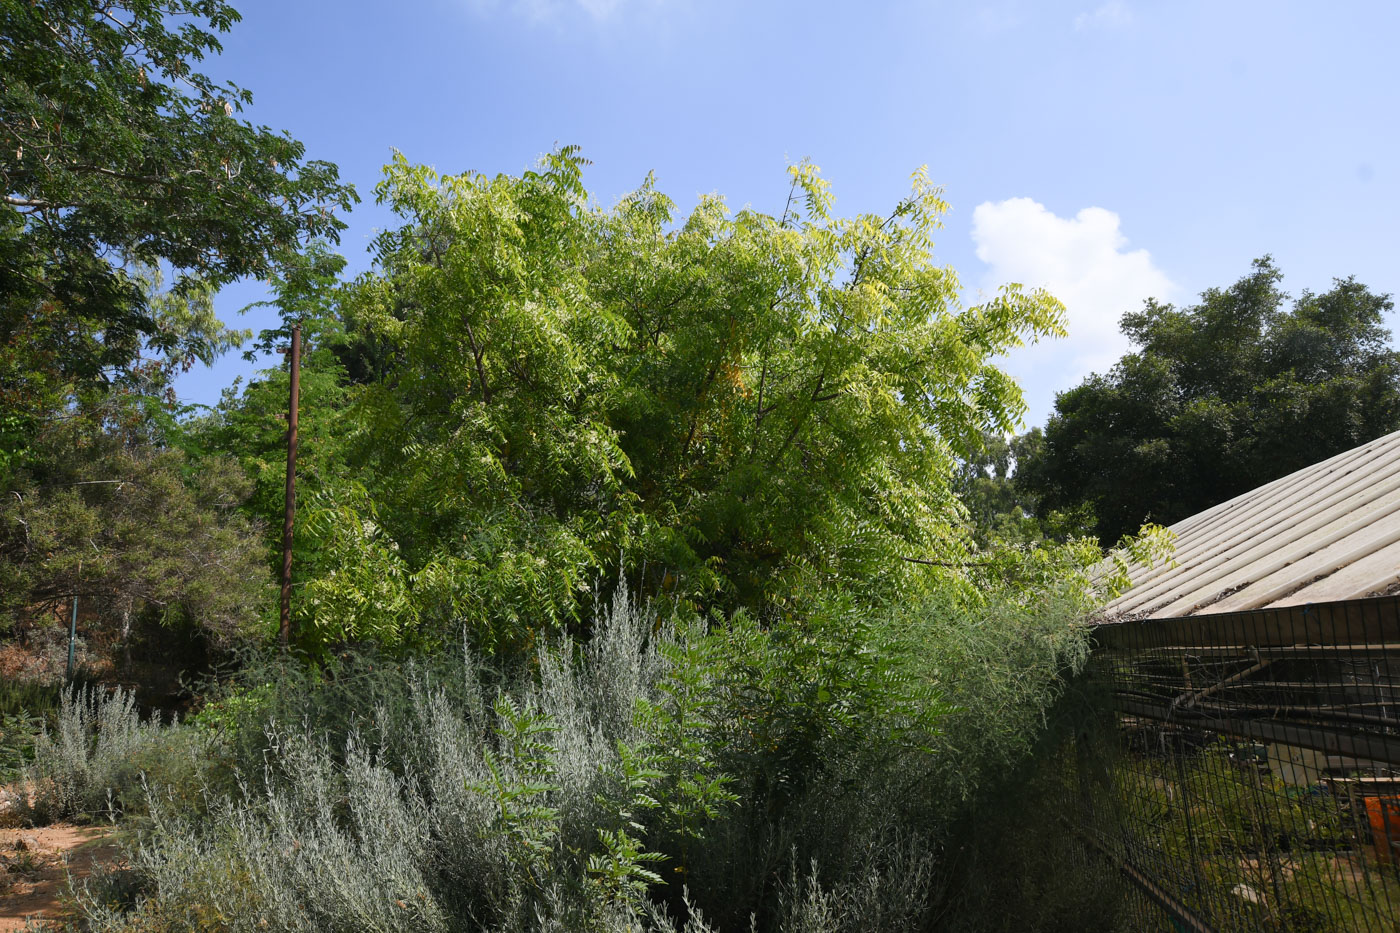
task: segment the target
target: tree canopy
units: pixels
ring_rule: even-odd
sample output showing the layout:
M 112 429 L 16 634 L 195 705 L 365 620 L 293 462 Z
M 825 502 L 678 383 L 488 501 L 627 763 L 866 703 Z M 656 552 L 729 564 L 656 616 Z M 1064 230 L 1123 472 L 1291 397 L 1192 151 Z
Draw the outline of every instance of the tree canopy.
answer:
M 172 375 L 234 348 L 247 336 L 226 326 L 213 311 L 214 289 L 242 276 L 276 277 L 314 237 L 335 238 L 355 196 L 330 163 L 306 159 L 301 142 L 239 118 L 250 93 L 199 73 L 198 62 L 221 51 L 217 37 L 239 20 L 236 11 L 216 0 L 0 0 L 0 473 L 6 497 L 0 509 L 0 613 L 36 615 L 81 593 L 86 607 L 129 631 L 132 618 L 153 615 L 189 621 L 224 642 L 255 632 L 263 583 L 257 527 L 239 510 L 251 487 L 238 462 L 199 450 L 178 420 Z
M 182 318 L 159 315 L 134 269 L 166 263 L 176 271 L 175 293 L 187 297 L 244 276 L 268 276 L 280 259 L 311 237 L 335 237 L 343 225 L 334 212 L 349 208 L 355 196 L 330 163 L 304 159 L 304 146 L 288 135 L 246 123 L 237 116 L 252 96 L 235 84 L 218 82 L 194 70 L 195 63 L 220 50 L 217 37 L 240 19 L 236 11 L 218 0 L 37 0 L 0 0 L 0 296 L 0 400 L 8 410 L 33 418 L 75 392 L 104 388 L 127 375 L 146 349 L 179 365 L 209 360 L 224 348 L 220 330 L 181 327 Z
M 1041 451 L 1022 464 L 1018 481 L 1038 497 L 1041 513 L 1089 506 L 1101 541 L 1110 544 L 1148 520 L 1167 525 L 1301 468 L 1400 427 L 1400 356 L 1391 348 L 1382 315 L 1394 308 L 1390 296 L 1372 292 L 1353 278 L 1337 279 L 1326 293 L 1305 292 L 1291 302 L 1281 288 L 1282 275 L 1268 256 L 1232 286 L 1204 291 L 1199 304 L 1179 308 L 1150 299 L 1142 310 L 1123 315 L 1122 330 L 1137 346 L 1106 375 L 1095 375 L 1058 396 Z
M 376 266 L 308 316 L 309 332 L 327 334 L 306 365 L 338 374 L 320 397 L 336 412 L 352 407 L 338 451 L 321 444 L 320 505 L 301 541 L 332 563 L 302 562 L 308 592 L 360 614 L 346 632 L 413 626 L 452 632 L 451 620 L 469 618 L 504 638 L 530 627 L 585 622 L 597 595 L 625 577 L 635 593 L 695 608 L 789 611 L 828 584 L 885 600 L 967 546 L 949 480 L 952 460 L 989 430 L 1007 430 L 1023 411 L 1020 391 L 992 360 L 1019 341 L 1059 332 L 1062 307 L 1046 293 L 1010 287 L 982 305 L 963 307 L 955 274 L 930 260 L 931 236 L 946 205 L 920 172 L 910 194 L 884 216 L 838 217 L 827 185 L 811 165 L 795 165 L 783 214 L 731 212 L 720 198 L 706 198 L 684 219 L 650 179 L 610 211 L 593 205 L 582 183 L 583 159 L 566 148 L 520 176 L 442 175 L 398 157 L 388 168 L 377 195 L 404 219 L 375 242 Z M 357 578 L 376 580 L 372 600 L 337 600 L 332 588 Z M 253 423 L 234 403 L 219 414 L 213 436 Z
M 204 456 L 196 460 L 182 450 L 114 431 L 92 432 L 79 422 L 40 435 L 41 465 L 20 472 L 0 503 L 0 630 L 17 615 L 64 607 L 80 596 L 86 611 L 117 627 L 124 641 L 134 621 L 143 616 L 197 629 L 216 644 L 242 643 L 254 631 L 269 579 L 260 569 L 256 528 L 238 509 L 248 492 L 248 479 L 232 458 Z

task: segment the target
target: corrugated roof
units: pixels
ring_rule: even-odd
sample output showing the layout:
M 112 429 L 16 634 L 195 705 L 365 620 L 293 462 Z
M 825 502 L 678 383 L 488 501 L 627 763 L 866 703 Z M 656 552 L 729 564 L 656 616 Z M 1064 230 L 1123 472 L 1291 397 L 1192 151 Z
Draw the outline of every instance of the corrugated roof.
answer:
M 1396 432 L 1301 470 L 1170 526 L 1177 537 L 1173 564 L 1133 568 L 1131 588 L 1105 608 L 1106 617 L 1174 617 L 1348 599 L 1381 594 L 1400 580 L 1400 432 Z

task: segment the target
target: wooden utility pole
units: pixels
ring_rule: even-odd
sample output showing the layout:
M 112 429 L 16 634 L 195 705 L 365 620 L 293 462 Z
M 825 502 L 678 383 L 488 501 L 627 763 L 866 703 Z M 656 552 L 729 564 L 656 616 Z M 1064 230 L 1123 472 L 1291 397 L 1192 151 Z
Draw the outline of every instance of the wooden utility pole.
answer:
M 287 463 L 285 493 L 285 506 L 283 536 L 283 565 L 282 569 L 279 641 L 284 651 L 289 645 L 291 633 L 290 604 L 293 531 L 295 507 L 295 470 L 298 436 L 299 379 L 301 340 L 299 323 L 293 325 L 290 350 L 290 397 L 288 415 Z

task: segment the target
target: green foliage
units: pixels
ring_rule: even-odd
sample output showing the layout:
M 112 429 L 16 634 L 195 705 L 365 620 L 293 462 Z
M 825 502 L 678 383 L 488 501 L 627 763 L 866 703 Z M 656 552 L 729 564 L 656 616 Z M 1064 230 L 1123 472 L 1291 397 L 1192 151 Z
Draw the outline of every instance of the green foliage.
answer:
M 373 505 L 361 491 L 353 486 L 343 489 L 338 499 L 328 492 L 318 493 L 303 511 L 301 534 L 305 541 L 302 554 L 307 563 L 297 574 L 307 580 L 295 603 L 295 618 L 299 641 L 311 647 L 366 640 L 393 647 L 417 632 L 418 603 L 411 594 L 411 579 L 393 541 L 387 540 L 378 524 Z
M 217 37 L 239 19 L 236 12 L 217 0 L 146 3 L 0 2 L 0 108 L 5 138 L 0 168 L 0 474 L 6 493 L 0 521 L 0 612 L 38 615 L 75 596 L 125 639 L 142 614 L 189 623 L 223 646 L 254 633 L 262 590 L 254 528 L 236 510 L 250 491 L 233 462 L 208 456 L 177 422 L 172 376 L 238 346 L 247 334 L 227 328 L 213 313 L 213 290 L 242 276 L 267 276 L 303 241 L 336 234 L 344 226 L 333 214 L 355 200 L 329 163 L 306 161 L 300 142 L 235 117 L 252 97 L 232 84 L 217 83 L 191 67 L 219 49 Z M 162 289 L 162 268 L 175 272 L 174 289 Z
M 1093 519 L 1087 504 L 1067 511 L 1054 510 L 1040 516 L 1039 497 L 1021 478 L 1018 468 L 1043 457 L 1044 434 L 1038 426 L 1023 434 L 1008 437 L 995 433 L 984 433 L 981 445 L 966 452 L 959 458 L 953 478 L 954 490 L 966 511 L 976 545 L 985 550 L 998 543 L 1022 547 L 1035 545 L 1043 539 L 1063 542 L 1093 534 Z
M 1116 840 L 1123 828 L 1112 819 L 1110 806 L 1094 806 L 1113 794 L 1099 779 L 1107 773 L 1100 755 L 1118 749 L 1119 735 L 1110 690 L 1102 679 L 1089 676 L 1067 679 L 1060 695 L 1035 712 L 1044 718 L 1043 728 L 1034 731 L 1028 756 L 1001 759 L 956 821 L 957 855 L 949 869 L 948 886 L 955 891 L 942 928 L 952 933 L 1019 933 L 1024 930 L 1105 933 L 1169 932 L 1171 924 L 1151 925 L 1146 911 L 1136 910 L 1135 890 L 1115 861 L 1086 851 L 1085 837 Z M 1158 863 L 1134 862 L 1145 869 Z
M 1149 300 L 1142 311 L 1123 315 L 1122 328 L 1138 349 L 1122 358 L 1108 375 L 1096 375 L 1058 397 L 1041 451 L 1020 466 L 1017 482 L 1039 497 L 1039 513 L 1090 507 L 1099 539 L 1107 545 L 1148 520 L 1167 525 L 1270 481 L 1400 427 L 1400 357 L 1388 347 L 1389 334 L 1381 322 L 1393 305 L 1389 296 L 1375 294 L 1353 279 L 1338 279 L 1326 294 L 1303 293 L 1287 308 L 1280 273 L 1268 257 L 1256 261 L 1252 272 L 1228 288 L 1206 290 L 1197 305 L 1179 308 Z
M 266 682 L 232 690 L 220 696 L 207 698 L 202 707 L 186 721 L 194 728 L 218 735 L 224 735 L 248 728 L 251 722 L 263 722 L 267 720 L 269 710 L 273 708 L 273 685 Z
M 804 798 L 812 783 L 839 780 L 843 755 L 858 755 L 868 762 L 890 760 L 927 746 L 947 711 L 933 685 L 912 675 L 909 666 L 915 644 L 889 637 L 889 630 L 872 623 L 864 614 L 835 606 L 799 626 L 760 627 L 741 615 L 716 632 L 717 651 L 726 659 L 718 686 L 723 699 L 722 721 L 739 727 L 724 744 L 719 760 L 725 771 L 746 776 L 748 783 L 739 794 L 750 805 L 776 813 Z
M 378 343 L 386 376 L 366 386 L 360 405 L 368 429 L 354 447 L 386 530 L 413 574 L 424 573 L 424 618 L 471 618 L 484 644 L 528 641 L 528 627 L 585 621 L 593 586 L 621 571 L 642 595 L 678 605 L 791 611 L 813 587 L 846 586 L 870 599 L 890 597 L 928 576 L 906 559 L 956 547 L 956 509 L 946 480 L 953 455 L 989 429 L 1010 427 L 1023 409 L 1018 389 L 990 361 L 1023 339 L 1059 332 L 1061 307 L 1045 294 L 1011 288 L 982 306 L 963 308 L 952 270 L 933 265 L 927 253 L 945 203 L 923 176 L 887 217 L 833 215 L 830 190 L 809 164 L 793 167 L 789 206 L 782 217 L 728 210 L 719 199 L 705 199 L 688 219 L 674 223 L 671 202 L 648 182 L 611 212 L 589 207 L 576 152 L 565 148 L 523 176 L 442 176 L 396 157 L 377 193 L 407 224 L 378 238 L 376 270 L 356 281 L 345 299 L 347 320 Z
M 279 658 L 250 667 L 235 688 L 174 733 L 196 736 L 204 751 L 156 744 L 174 758 L 196 754 L 242 774 L 243 784 L 209 773 L 210 801 L 191 801 L 182 791 L 153 789 L 147 833 L 134 852 L 125 895 L 90 892 L 87 912 L 96 929 L 415 929 L 451 929 L 468 922 L 489 929 L 668 930 L 684 915 L 699 929 L 748 929 L 751 913 L 765 930 L 916 929 L 953 903 L 957 819 L 984 783 L 1027 757 L 1045 712 L 1083 656 L 1086 632 L 1067 623 L 1080 606 L 1073 581 L 1058 603 L 1011 592 L 977 600 L 955 588 L 942 603 L 913 604 L 870 620 L 836 601 L 808 618 L 761 627 L 743 615 L 711 626 L 666 624 L 622 595 L 604 608 L 587 646 L 563 638 L 542 643 L 532 664 L 500 670 L 469 651 L 398 660 L 370 653 L 329 656 L 320 670 Z
M 358 390 L 343 360 L 356 360 L 363 341 L 347 333 L 340 303 L 339 275 L 345 260 L 319 240 L 286 261 L 270 278 L 274 299 L 264 303 L 278 308 L 280 326 L 262 331 L 245 357 L 288 346 L 292 325 L 301 325 L 302 359 L 300 376 L 297 475 L 299 504 L 293 569 L 295 629 L 303 646 L 317 653 L 327 645 L 370 639 L 392 646 L 416 631 L 421 600 L 410 599 L 410 571 L 397 554 L 397 544 L 383 533 L 376 507 L 349 462 L 349 437 L 360 429 L 353 405 Z M 234 456 L 253 481 L 246 509 L 265 529 L 265 554 L 270 569 L 281 572 L 281 523 L 285 502 L 286 415 L 289 398 L 289 371 L 287 364 L 261 372 L 248 386 L 228 388 L 219 404 L 185 426 L 185 431 L 202 453 Z
M 644 811 L 656 810 L 661 804 L 651 793 L 665 775 L 653 765 L 654 757 L 640 756 L 621 741 L 617 747 L 620 788 L 614 799 L 620 804 L 616 816 L 622 825 L 616 829 L 599 827 L 598 838 L 602 851 L 588 856 L 587 871 L 601 887 L 609 901 L 635 911 L 643 909 L 650 886 L 664 883 L 660 875 L 648 865 L 666 861 L 664 853 L 644 851 L 640 838 L 647 830 L 639 821 Z M 612 801 L 605 797 L 599 803 L 607 807 Z
M 661 645 L 660 652 L 667 662 L 667 675 L 659 682 L 657 699 L 640 699 L 637 714 L 650 738 L 648 752 L 658 770 L 657 809 L 662 822 L 659 828 L 673 839 L 679 856 L 675 869 L 684 879 L 688 864 L 691 839 L 702 839 L 705 825 L 719 817 L 724 808 L 740 798 L 728 788 L 734 777 L 721 769 L 711 738 L 715 725 L 721 721 L 720 697 L 716 689 L 724 677 L 726 662 L 720 639 L 698 637 L 697 633 L 683 632 L 679 639 Z
M 555 749 L 542 738 L 555 730 L 548 717 L 529 707 L 521 709 L 509 695 L 501 694 L 493 707 L 499 724 L 494 728 L 500 751 L 487 749 L 482 753 L 489 780 L 467 785 L 468 789 L 483 794 L 496 812 L 496 819 L 490 831 L 504 837 L 508 843 L 510 862 L 537 888 L 541 882 L 558 835 L 558 811 L 543 802 L 549 793 L 559 788 L 547 782 L 554 771 L 549 755 Z
M 33 760 L 35 745 L 45 728 L 52 728 L 63 700 L 63 691 L 54 684 L 14 678 L 0 682 L 0 786 L 4 786 L 19 776 L 27 763 Z M 3 819 L 4 799 L 0 794 L 0 819 Z
M 15 712 L 0 712 L 0 785 L 7 784 L 21 773 L 23 766 L 32 759 L 34 747 L 41 728 L 41 719 L 26 709 Z
M 1023 340 L 1060 332 L 1062 309 L 1050 296 L 1012 286 L 981 306 L 963 307 L 956 277 L 929 257 L 945 202 L 921 172 L 889 215 L 841 218 L 814 167 L 795 165 L 783 216 L 731 211 L 711 197 L 683 220 L 650 180 L 611 211 L 589 203 L 577 152 L 564 148 L 521 176 L 440 175 L 396 157 L 377 193 L 404 221 L 376 239 L 374 270 L 342 286 L 343 261 L 320 242 L 277 266 L 272 283 L 281 326 L 259 336 L 265 350 L 299 322 L 305 341 L 295 609 L 310 663 L 253 657 L 234 684 L 216 688 L 194 721 L 132 745 L 119 776 L 86 781 L 150 817 L 124 893 L 87 898 L 94 929 L 672 929 L 683 911 L 690 931 L 747 926 L 796 931 L 915 928 L 932 923 L 952 818 L 995 769 L 1023 759 L 1065 677 L 1081 665 L 1087 636 L 1075 620 L 1122 570 L 1087 542 L 969 534 L 952 468 L 1017 423 L 1021 394 L 992 361 Z M 251 541 L 252 525 L 280 515 L 287 373 L 273 369 L 195 422 L 178 426 L 154 404 L 102 438 L 139 437 L 141 476 L 162 475 L 170 520 L 106 544 L 134 605 L 167 606 L 214 632 L 251 628 L 273 540 Z M 188 571 L 158 552 L 204 519 L 204 489 L 224 489 L 219 558 L 186 545 L 208 569 L 187 588 L 227 594 L 227 607 L 140 587 L 139 558 L 170 579 Z M 90 460 L 120 480 L 62 500 L 77 536 L 124 515 L 118 505 L 142 487 L 99 457 Z M 203 303 L 171 297 L 168 317 L 190 347 L 228 346 Z M 81 736 L 44 760 L 91 761 L 131 731 L 81 724 Z M 138 808 L 131 782 L 166 767 L 200 759 L 208 796 L 194 801 L 183 778 L 156 781 Z M 50 534 L 77 569 L 76 543 L 25 514 L 5 528 Z M 69 571 L 66 557 L 22 566 L 25 573 Z M 462 655 L 438 650 L 461 637 Z
M 279 267 L 269 273 L 267 281 L 274 295 L 274 300 L 256 302 L 242 309 L 243 314 L 255 307 L 276 307 L 281 322 L 278 327 L 261 331 L 255 343 L 242 356 L 251 363 L 261 354 L 280 351 L 289 346 L 293 325 L 303 325 L 303 342 L 313 346 L 326 345 L 332 347 L 345 335 L 336 312 L 340 280 L 346 261 L 323 240 L 312 240 L 303 252 L 284 257 Z
M 217 36 L 238 21 L 238 13 L 219 0 L 177 0 L 159 3 L 119 2 L 96 6 L 83 0 L 7 0 L 1 4 L 0 103 L 5 141 L 0 154 L 0 296 L 0 397 L 13 409 L 36 417 L 52 409 L 54 399 L 72 391 L 103 390 L 112 371 L 129 368 L 145 341 L 162 353 L 177 348 L 179 333 L 161 324 L 161 310 L 144 294 L 139 277 L 119 264 L 167 262 L 178 271 L 177 293 L 189 296 L 244 276 L 266 276 L 279 256 L 310 236 L 333 236 L 344 226 L 333 213 L 356 200 L 329 163 L 304 160 L 304 146 L 290 137 L 237 119 L 252 95 L 233 84 L 219 84 L 191 66 L 220 49 Z
M 645 851 L 640 841 L 632 836 L 626 829 L 617 830 L 599 829 L 598 836 L 603 852 L 588 856 L 588 872 L 600 886 L 609 900 L 630 906 L 643 904 L 650 885 L 662 883 L 662 877 L 646 865 L 665 860 L 666 856 L 661 853 Z
M 36 465 L 13 477 L 0 509 L 0 611 L 20 614 L 68 604 L 76 593 L 85 612 L 94 612 L 125 641 L 137 616 L 151 613 L 168 623 L 194 626 L 216 643 L 227 644 L 246 636 L 256 624 L 255 606 L 267 577 L 259 565 L 255 531 L 237 509 L 247 492 L 247 480 L 228 459 L 211 457 L 195 463 L 182 451 L 109 431 L 91 432 L 80 420 L 50 429 L 33 444 Z
M 262 331 L 245 357 L 251 359 L 259 352 L 286 348 L 294 322 L 302 326 L 302 350 L 299 392 L 298 485 L 300 496 L 308 498 L 337 489 L 351 475 L 346 459 L 346 436 L 357 429 L 349 411 L 354 395 L 341 355 L 354 340 L 347 335 L 336 283 L 345 260 L 320 241 L 311 243 L 303 253 L 286 258 L 281 268 L 269 277 L 275 300 L 257 303 L 277 307 L 280 326 Z M 263 371 L 245 388 L 236 384 L 225 391 L 219 404 L 186 426 L 191 439 L 203 450 L 236 457 L 255 482 L 249 510 L 269 528 L 269 556 L 280 569 L 280 533 L 284 492 L 289 371 L 285 360 L 280 367 Z M 330 506 L 343 505 L 332 496 Z

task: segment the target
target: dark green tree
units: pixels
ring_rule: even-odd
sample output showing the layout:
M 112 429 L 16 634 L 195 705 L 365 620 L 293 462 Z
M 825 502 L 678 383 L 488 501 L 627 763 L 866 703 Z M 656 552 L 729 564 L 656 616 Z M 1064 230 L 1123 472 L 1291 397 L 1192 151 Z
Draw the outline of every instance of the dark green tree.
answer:
M 134 432 L 110 425 L 95 431 L 87 420 L 77 419 L 52 426 L 33 441 L 38 454 L 15 474 L 0 505 L 0 622 L 46 620 L 48 610 L 66 608 L 74 597 L 123 643 L 137 620 L 144 618 L 197 629 L 215 644 L 228 645 L 256 635 L 258 604 L 270 590 L 272 577 L 263 564 L 257 527 L 239 509 L 249 491 L 249 480 L 232 459 L 224 457 L 191 458 L 179 447 L 149 436 L 150 421 L 139 421 Z
M 220 51 L 217 37 L 239 20 L 234 9 L 216 0 L 0 0 L 0 480 L 7 499 L 0 517 L 0 608 L 24 614 L 80 593 L 125 628 L 144 612 L 184 620 L 225 640 L 252 627 L 263 582 L 260 541 L 239 507 L 250 492 L 247 478 L 231 459 L 207 456 L 179 423 L 170 384 L 172 374 L 227 351 L 243 340 L 213 315 L 213 290 L 241 276 L 274 277 L 308 240 L 336 237 L 355 195 L 329 163 L 306 160 L 301 142 L 239 118 L 252 96 L 236 85 L 216 81 L 195 70 L 201 60 Z M 169 291 L 161 288 L 161 269 L 175 277 Z
M 1124 315 L 1121 329 L 1137 346 L 1106 375 L 1095 375 L 1058 396 L 1041 453 L 1021 464 L 1020 482 L 1039 498 L 1039 513 L 1089 506 L 1100 541 L 1110 544 L 1148 520 L 1168 525 L 1300 468 L 1400 428 L 1400 356 L 1389 347 L 1390 334 L 1381 321 L 1393 305 L 1390 296 L 1372 292 L 1353 278 L 1339 279 L 1322 295 L 1306 291 L 1291 302 L 1280 286 L 1282 276 L 1268 256 L 1255 262 L 1251 273 L 1227 288 L 1206 290 L 1197 305 L 1179 308 L 1150 299 L 1142 310 Z
M 984 549 L 997 545 L 1030 546 L 1047 539 L 1062 541 L 1094 533 L 1092 516 L 1084 506 L 1070 510 L 1052 510 L 1040 515 L 1038 496 L 1023 479 L 1024 465 L 1043 457 L 1045 436 L 1041 428 L 1035 427 L 1022 434 L 1010 436 L 989 432 L 983 437 L 981 446 L 972 449 L 958 458 L 953 478 L 953 489 L 966 510 L 974 540 Z
M 356 198 L 330 163 L 305 160 L 303 144 L 285 134 L 249 124 L 237 116 L 252 96 L 237 85 L 216 82 L 192 67 L 220 49 L 217 37 L 240 18 L 220 0 L 0 0 L 0 361 L 0 410 L 10 421 L 9 442 L 65 401 L 121 380 L 146 350 L 180 360 L 209 359 L 218 349 L 219 332 L 182 329 L 160 320 L 136 269 L 166 263 L 176 271 L 175 292 L 183 297 L 246 276 L 267 276 L 280 258 L 311 237 L 335 237 L 343 225 L 334 212 L 347 209 Z

